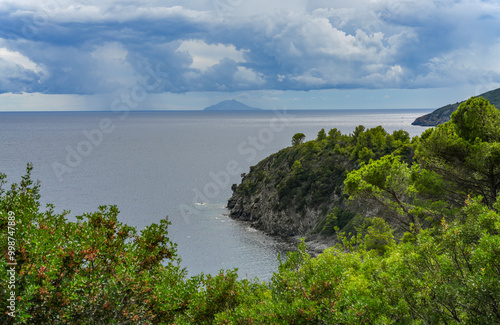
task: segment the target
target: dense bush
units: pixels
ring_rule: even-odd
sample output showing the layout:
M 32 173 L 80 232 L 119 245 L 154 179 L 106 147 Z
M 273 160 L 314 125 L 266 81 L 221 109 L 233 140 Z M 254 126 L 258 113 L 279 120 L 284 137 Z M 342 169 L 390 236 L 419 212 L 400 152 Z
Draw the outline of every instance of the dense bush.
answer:
M 0 293 L 1 323 L 57 324 L 61 323 L 82 324 L 119 324 L 125 322 L 167 323 L 172 321 L 177 313 L 184 309 L 195 285 L 184 281 L 185 271 L 179 267 L 175 246 L 167 237 L 168 220 L 163 220 L 158 224 L 153 224 L 138 233 L 135 229 L 117 221 L 118 209 L 114 206 L 101 206 L 97 212 L 77 217 L 76 223 L 65 220 L 65 214 L 55 214 L 51 205 L 46 211 L 40 211 L 39 196 L 39 185 L 33 183 L 30 177 L 31 166 L 28 171 L 19 184 L 13 184 L 9 190 L 0 189 L 0 216 L 1 248 L 4 253 L 0 263 L 0 274 L 2 281 L 8 278 L 7 270 L 12 266 L 7 266 L 8 237 L 15 239 L 15 282 L 11 290 L 3 284 Z M 15 294 L 15 319 L 5 313 L 12 290 Z M 2 175 L 0 186 L 5 184 L 5 175 Z M 16 220 L 9 224 L 9 214 Z
M 291 253 L 269 284 L 255 288 L 245 302 L 218 315 L 219 324 L 441 324 L 496 324 L 500 322 L 500 215 L 484 206 L 479 199 L 469 199 L 458 219 L 449 224 L 444 220 L 439 227 L 422 230 L 416 237 L 414 242 L 401 242 L 397 245 L 387 239 L 383 250 L 367 250 L 374 240 L 368 237 L 377 234 L 389 239 L 386 227 L 379 225 L 382 231 L 371 231 L 364 240 L 360 238 L 344 239 L 343 245 L 330 248 L 316 258 L 310 258 L 305 252 L 305 245 L 301 243 L 299 252 Z

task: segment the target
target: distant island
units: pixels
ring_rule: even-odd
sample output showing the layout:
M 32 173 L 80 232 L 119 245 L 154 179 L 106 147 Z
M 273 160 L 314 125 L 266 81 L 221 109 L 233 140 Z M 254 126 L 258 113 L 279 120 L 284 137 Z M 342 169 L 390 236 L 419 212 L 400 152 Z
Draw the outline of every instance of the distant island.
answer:
M 411 125 L 428 126 L 436 126 L 443 123 L 448 122 L 452 113 L 457 110 L 458 106 L 466 100 L 453 104 L 449 104 L 437 109 L 431 113 L 417 118 Z M 480 94 L 476 97 L 482 97 L 489 101 L 493 105 L 498 108 L 500 108 L 500 88 Z
M 262 110 L 259 108 L 257 108 L 249 106 L 238 101 L 233 99 L 234 100 L 226 100 L 214 105 L 205 108 L 204 111 L 251 111 Z

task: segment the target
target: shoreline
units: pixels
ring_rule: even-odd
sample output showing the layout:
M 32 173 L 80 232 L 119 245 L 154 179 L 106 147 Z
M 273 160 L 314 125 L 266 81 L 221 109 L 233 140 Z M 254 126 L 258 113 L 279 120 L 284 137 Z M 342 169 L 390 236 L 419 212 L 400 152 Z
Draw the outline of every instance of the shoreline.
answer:
M 291 248 L 291 251 L 297 251 L 297 247 L 303 237 L 306 245 L 306 250 L 308 254 L 312 257 L 316 257 L 322 253 L 326 249 L 333 246 L 337 243 L 335 239 L 317 235 L 308 237 L 298 235 L 294 236 L 287 236 L 275 234 L 270 233 L 258 227 L 258 222 L 254 221 L 244 220 L 237 218 L 233 218 L 229 213 L 228 217 L 238 222 L 245 224 L 254 229 L 266 235 L 278 240 L 283 243 L 287 245 Z

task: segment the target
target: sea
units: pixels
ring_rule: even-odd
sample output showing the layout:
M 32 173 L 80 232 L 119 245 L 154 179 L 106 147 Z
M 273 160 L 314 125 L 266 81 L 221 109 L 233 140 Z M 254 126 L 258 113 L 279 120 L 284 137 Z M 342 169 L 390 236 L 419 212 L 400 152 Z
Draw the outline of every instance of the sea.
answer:
M 85 112 L 0 112 L 0 172 L 7 174 L 8 183 L 20 181 L 28 162 L 34 165 L 33 178 L 41 181 L 41 206 L 52 203 L 58 212 L 69 210 L 68 220 L 74 221 L 76 216 L 98 210 L 99 205 L 117 205 L 120 211 L 119 220 L 139 230 L 166 217 L 171 221 L 168 237 L 177 245 L 177 251 L 190 277 L 199 274 L 214 274 L 223 269 L 238 269 L 239 277 L 268 281 L 279 266 L 278 257 L 295 248 L 289 241 L 267 235 L 252 228 L 246 223 L 229 219 L 226 204 L 232 193 L 231 186 L 240 182 L 243 173 L 269 155 L 291 145 L 292 136 L 299 132 L 306 134 L 306 141 L 316 138 L 318 130 L 336 128 L 346 134 L 352 133 L 356 126 L 361 125 L 370 128 L 381 125 L 389 132 L 402 129 L 414 136 L 420 135 L 426 128 L 410 125 L 416 117 L 429 113 L 429 109 L 373 109 L 367 110 L 280 110 L 235 112 L 179 111 Z

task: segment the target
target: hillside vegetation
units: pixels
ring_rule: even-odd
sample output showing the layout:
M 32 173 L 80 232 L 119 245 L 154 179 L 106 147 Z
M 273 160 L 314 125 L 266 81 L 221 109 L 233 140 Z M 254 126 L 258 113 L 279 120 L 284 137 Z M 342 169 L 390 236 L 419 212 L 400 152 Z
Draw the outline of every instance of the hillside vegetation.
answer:
M 270 156 L 251 168 L 249 173 L 243 177 L 241 184 L 233 187 L 234 193 L 228 204 L 232 217 L 238 219 L 252 221 L 255 227 L 274 235 L 293 236 L 333 235 L 335 226 L 345 230 L 354 231 L 354 227 L 362 218 L 355 219 L 362 209 L 348 209 L 344 189 L 344 181 L 348 172 L 371 160 L 390 154 L 401 156 L 410 163 L 414 153 L 414 147 L 407 132 L 402 130 L 389 134 L 381 126 L 367 130 L 359 125 L 351 135 L 343 135 L 336 129 L 331 129 L 327 134 L 324 130 L 320 130 L 316 139 L 303 143 L 304 137 L 298 133 L 293 146 L 284 149 Z
M 437 109 L 431 113 L 425 115 L 417 118 L 411 125 L 430 126 L 435 126 L 449 121 L 453 112 L 456 111 L 459 106 L 460 105 L 466 101 L 464 101 L 453 104 L 449 104 Z M 481 97 L 489 101 L 490 103 L 500 109 L 500 88 L 498 89 L 492 90 L 479 95 L 478 97 Z
M 176 247 L 167 237 L 168 219 L 149 226 L 140 232 L 119 222 L 117 207 L 104 205 L 96 212 L 78 217 L 76 222 L 67 221 L 64 214 L 55 214 L 52 205 L 44 210 L 39 205 L 39 185 L 30 179 L 31 165 L 21 182 L 5 189 L 5 175 L 0 175 L 0 218 L 1 244 L 0 275 L 5 284 L 0 287 L 0 323 L 6 324 L 331 324 L 499 324 L 500 317 L 500 113 L 483 98 L 472 98 L 460 106 L 449 122 L 428 131 L 411 141 L 403 131 L 389 135 L 380 128 L 365 130 L 360 126 L 353 135 L 320 132 L 316 140 L 304 144 L 302 134 L 293 137 L 294 146 L 272 156 L 252 169 L 235 191 L 252 197 L 256 206 L 257 192 L 267 196 L 274 185 L 277 198 L 259 197 L 271 201 L 274 209 L 301 209 L 299 198 L 305 200 L 304 212 L 311 206 L 320 211 L 327 205 L 324 225 L 314 227 L 334 237 L 338 243 L 313 259 L 307 254 L 304 241 L 300 242 L 297 252 L 289 253 L 268 283 L 253 279 L 238 279 L 237 270 L 222 270 L 216 275 L 201 275 L 189 278 L 179 264 Z M 341 219 L 351 207 L 377 212 L 359 216 L 355 236 L 341 230 L 357 217 Z M 282 166 L 284 172 L 279 176 L 264 173 L 274 166 Z M 341 206 L 329 213 L 328 198 L 335 198 Z M 320 185 L 323 181 L 330 190 L 340 192 L 331 194 Z

